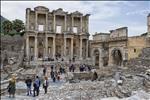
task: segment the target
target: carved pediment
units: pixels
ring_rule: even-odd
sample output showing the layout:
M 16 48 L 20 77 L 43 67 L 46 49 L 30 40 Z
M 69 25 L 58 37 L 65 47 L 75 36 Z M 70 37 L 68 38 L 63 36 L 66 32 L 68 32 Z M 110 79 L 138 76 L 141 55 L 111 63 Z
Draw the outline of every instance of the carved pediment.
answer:
M 63 11 L 63 9 L 61 8 L 58 9 L 53 11 L 55 14 L 60 15 L 64 15 L 68 13 L 68 12 Z
M 34 10 L 39 11 L 49 11 L 49 9 L 43 6 L 38 6 L 34 8 Z
M 77 16 L 82 16 L 84 14 L 80 13 L 82 12 L 76 11 L 70 14 Z

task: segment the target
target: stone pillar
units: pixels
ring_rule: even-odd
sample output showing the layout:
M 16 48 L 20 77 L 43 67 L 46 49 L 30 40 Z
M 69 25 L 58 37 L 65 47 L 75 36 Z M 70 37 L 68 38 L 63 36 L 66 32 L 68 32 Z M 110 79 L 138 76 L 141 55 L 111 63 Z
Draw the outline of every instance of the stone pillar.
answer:
M 48 31 L 48 13 L 46 13 L 46 22 L 45 31 Z
M 56 29 L 56 17 L 55 19 L 56 15 L 54 13 L 53 18 L 53 30 L 54 34 L 56 31 L 55 27 Z
M 88 38 L 86 41 L 86 58 L 88 58 Z
M 82 37 L 80 35 L 80 59 L 82 59 Z
M 100 48 L 99 51 L 99 68 L 103 67 L 103 63 L 102 54 L 102 48 Z
M 26 54 L 28 61 L 29 59 L 29 36 L 26 36 Z
M 64 37 L 64 56 L 66 56 L 66 37 Z
M 27 20 L 26 18 L 27 22 L 26 20 L 27 25 L 26 23 L 26 29 L 29 30 L 29 25 L 30 27 L 29 23 L 30 15 L 30 9 L 27 9 L 27 14 L 26 12 L 27 16 Z
M 89 32 L 89 16 L 86 20 L 86 32 Z
M 53 58 L 55 58 L 55 46 L 56 48 L 55 43 L 55 37 L 53 37 Z
M 80 18 L 80 32 L 82 32 L 82 22 L 83 24 L 82 19 L 82 15 Z
M 35 57 L 34 57 L 36 61 L 38 57 L 38 53 L 37 42 L 37 36 L 35 36 L 35 49 L 34 54 L 35 52 Z
M 48 56 L 48 37 L 46 35 L 45 42 L 45 56 Z
M 71 37 L 71 58 L 73 58 L 73 37 Z
M 38 18 L 38 14 L 35 10 L 35 30 L 38 31 L 38 21 L 37 23 Z
M 73 33 L 74 21 L 74 17 L 72 15 L 72 19 L 71 30 Z
M 108 64 L 109 66 L 113 66 L 113 59 L 111 53 L 113 49 L 110 47 L 108 48 L 110 48 L 109 51 L 109 57 Z
M 66 30 L 67 23 L 67 16 L 65 14 L 64 19 L 64 30 L 66 33 L 67 29 Z

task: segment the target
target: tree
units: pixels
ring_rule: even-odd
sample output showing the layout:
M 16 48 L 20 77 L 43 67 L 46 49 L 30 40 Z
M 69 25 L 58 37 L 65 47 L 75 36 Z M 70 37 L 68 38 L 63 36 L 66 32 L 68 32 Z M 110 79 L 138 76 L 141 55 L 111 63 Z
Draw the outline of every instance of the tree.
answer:
M 25 27 L 23 21 L 19 20 L 20 19 L 16 19 L 12 21 L 13 25 L 13 29 L 18 33 L 19 33 L 25 29 Z
M 12 30 L 12 26 L 13 28 L 12 22 L 8 20 L 7 20 L 2 23 L 2 27 L 4 32 L 4 34 L 9 34 Z

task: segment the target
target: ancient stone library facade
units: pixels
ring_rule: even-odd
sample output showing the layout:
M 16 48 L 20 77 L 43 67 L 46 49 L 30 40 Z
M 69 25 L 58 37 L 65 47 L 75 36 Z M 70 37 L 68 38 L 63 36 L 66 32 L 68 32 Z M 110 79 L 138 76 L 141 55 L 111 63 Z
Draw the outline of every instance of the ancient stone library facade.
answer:
M 38 6 L 39 7 L 35 7 L 33 12 L 30 8 L 26 8 L 26 54 L 28 59 L 34 58 L 33 59 L 33 60 L 40 59 L 38 58 L 48 57 L 53 58 L 60 57 L 66 59 L 70 59 L 74 57 L 78 59 L 84 59 L 88 57 L 88 47 L 89 35 L 88 30 L 89 14 L 84 15 L 78 11 L 71 13 L 66 12 L 61 9 L 54 10 L 50 13 L 49 9 L 44 7 Z
M 110 30 L 110 33 L 97 33 L 93 36 L 93 40 L 89 40 L 89 18 L 90 14 L 83 15 L 83 14 L 77 11 L 70 13 L 64 11 L 60 8 L 56 10 L 51 11 L 47 8 L 42 6 L 34 7 L 34 11 L 29 8 L 26 9 L 26 28 L 25 41 L 26 39 L 25 45 L 25 52 L 26 58 L 30 61 L 37 61 L 41 59 L 48 58 L 56 59 L 57 58 L 63 58 L 64 60 L 68 60 L 74 58 L 81 61 L 84 60 L 90 59 L 94 65 L 99 67 L 103 66 L 114 65 L 123 65 L 125 61 L 133 57 L 135 57 L 139 54 L 141 49 L 147 47 L 149 47 L 150 42 L 148 36 L 148 32 L 150 32 L 150 18 L 149 16 L 147 17 L 149 20 L 147 24 L 148 26 L 148 31 L 145 35 L 133 37 L 128 37 L 128 31 L 127 27 L 124 27 L 113 30 Z M 139 41 L 139 43 L 142 42 L 141 46 L 137 46 Z

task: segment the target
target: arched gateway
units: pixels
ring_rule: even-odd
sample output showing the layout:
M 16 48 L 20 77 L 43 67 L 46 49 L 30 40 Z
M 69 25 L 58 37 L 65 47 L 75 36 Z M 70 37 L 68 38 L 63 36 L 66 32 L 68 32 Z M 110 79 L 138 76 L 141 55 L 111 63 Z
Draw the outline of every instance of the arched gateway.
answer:
M 99 58 L 100 60 L 99 56 L 100 54 L 98 49 L 96 49 L 96 51 L 95 49 L 93 53 L 94 57 L 94 63 L 96 67 L 99 67 L 100 63 L 99 65 Z
M 122 58 L 122 54 L 120 50 L 115 48 L 116 49 L 113 49 L 111 54 L 112 56 L 112 60 L 114 65 L 121 66 L 123 59 Z

